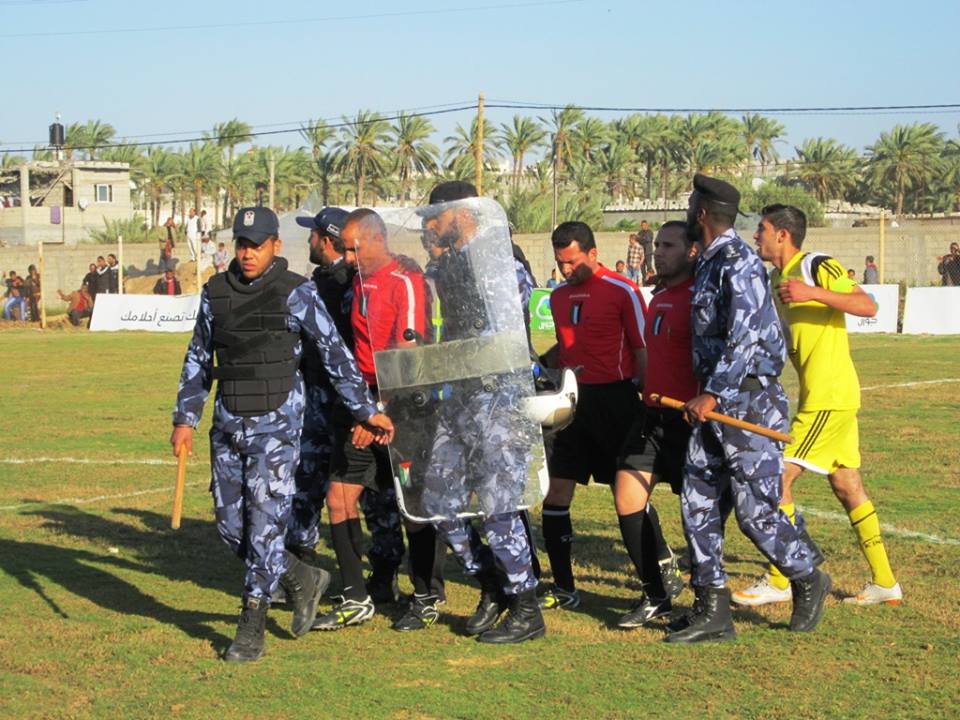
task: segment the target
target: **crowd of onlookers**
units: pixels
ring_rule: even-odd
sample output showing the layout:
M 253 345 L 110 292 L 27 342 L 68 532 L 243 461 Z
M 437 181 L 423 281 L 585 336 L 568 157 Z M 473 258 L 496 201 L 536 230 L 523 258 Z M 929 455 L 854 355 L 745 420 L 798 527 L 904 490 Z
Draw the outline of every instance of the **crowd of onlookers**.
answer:
M 4 290 L 2 316 L 4 320 L 39 320 L 39 310 L 38 303 L 40 299 L 41 287 L 40 275 L 35 265 L 30 265 L 26 277 L 22 277 L 16 271 L 11 270 L 4 279 Z

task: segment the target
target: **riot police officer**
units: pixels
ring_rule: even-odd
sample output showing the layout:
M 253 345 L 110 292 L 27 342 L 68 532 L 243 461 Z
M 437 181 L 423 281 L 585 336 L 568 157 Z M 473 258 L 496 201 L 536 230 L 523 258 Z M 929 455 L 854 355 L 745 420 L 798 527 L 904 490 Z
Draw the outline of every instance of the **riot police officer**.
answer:
M 266 616 L 272 594 L 281 581 L 293 608 L 292 632 L 299 637 L 310 630 L 320 597 L 329 582 L 329 574 L 303 563 L 283 546 L 291 507 L 304 407 L 304 386 L 298 366 L 304 342 L 314 345 L 333 386 L 357 421 L 353 435 L 357 445 L 391 441 L 393 424 L 377 410 L 349 351 L 344 347 L 331 318 L 312 285 L 303 277 L 289 271 L 280 251 L 277 216 L 269 208 L 251 207 L 239 210 L 233 228 L 237 256 L 226 272 L 213 276 L 203 288 L 194 333 L 185 356 L 173 418 L 174 430 L 170 440 L 175 452 L 192 449 L 192 437 L 214 378 L 218 381 L 211 432 L 212 490 L 219 535 L 246 564 L 242 607 L 235 639 L 224 655 L 226 661 L 252 661 L 263 655 Z

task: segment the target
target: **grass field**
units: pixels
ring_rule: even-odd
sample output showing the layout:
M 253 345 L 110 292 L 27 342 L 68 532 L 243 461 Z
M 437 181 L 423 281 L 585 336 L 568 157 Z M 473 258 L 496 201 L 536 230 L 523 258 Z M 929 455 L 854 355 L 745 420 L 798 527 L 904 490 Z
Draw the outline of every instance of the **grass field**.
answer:
M 476 603 L 476 591 L 450 560 L 451 596 L 440 623 L 426 632 L 400 636 L 383 615 L 358 628 L 294 640 L 288 631 L 290 613 L 278 607 L 268 620 L 268 655 L 255 665 L 238 667 L 217 660 L 234 633 L 242 569 L 218 538 L 212 521 L 205 433 L 189 468 L 183 528 L 168 530 L 174 470 L 167 443 L 171 408 L 186 336 L 14 330 L 0 334 L 5 381 L 0 429 L 0 718 L 220 718 L 285 717 L 427 718 L 804 717 L 948 717 L 956 714 L 960 687 L 956 567 L 960 566 L 960 467 L 958 460 L 960 338 L 855 337 L 854 353 L 865 389 L 861 423 L 865 478 L 884 525 L 886 544 L 906 597 L 902 606 L 855 609 L 840 605 L 839 594 L 854 592 L 869 576 L 851 531 L 824 481 L 808 475 L 795 488 L 814 535 L 827 554 L 836 589 L 817 633 L 803 636 L 788 633 L 789 606 L 734 611 L 739 637 L 735 644 L 667 647 L 660 629 L 620 632 L 610 628 L 635 594 L 608 493 L 599 488 L 581 489 L 574 506 L 576 574 L 585 600 L 577 612 L 549 615 L 547 638 L 506 649 L 481 645 L 462 635 L 462 621 Z M 733 525 L 726 546 L 732 587 L 743 587 L 762 571 L 758 555 Z M 681 544 L 678 505 L 667 489 L 654 494 L 669 538 Z M 686 608 L 693 596 L 686 590 L 678 602 Z M 898 383 L 952 381 L 891 388 Z M 333 569 L 332 550 L 322 549 Z

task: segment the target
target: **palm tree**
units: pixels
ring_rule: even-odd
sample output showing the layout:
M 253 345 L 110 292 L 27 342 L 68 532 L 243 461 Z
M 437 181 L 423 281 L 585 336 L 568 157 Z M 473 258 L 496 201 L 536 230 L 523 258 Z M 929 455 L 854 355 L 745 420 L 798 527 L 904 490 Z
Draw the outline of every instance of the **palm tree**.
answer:
M 562 175 L 566 163 L 573 157 L 575 150 L 572 133 L 576 126 L 585 119 L 584 111 L 572 105 L 567 105 L 561 110 L 552 110 L 549 119 L 539 118 L 541 122 L 548 124 L 550 135 L 550 157 L 555 175 Z
M 801 146 L 794 148 L 799 162 L 796 172 L 797 177 L 810 189 L 814 192 L 821 204 L 826 202 L 829 197 L 841 197 L 845 191 L 856 183 L 858 158 L 855 151 L 831 138 L 826 138 L 806 139 Z
M 632 161 L 632 155 L 629 147 L 625 143 L 613 142 L 602 148 L 596 157 L 596 164 L 605 181 L 607 194 L 612 198 L 619 198 L 622 194 L 624 177 Z
M 224 122 L 215 124 L 212 133 L 206 138 L 214 141 L 217 147 L 226 150 L 226 161 L 233 162 L 236 146 L 252 140 L 252 127 L 247 123 L 236 118 Z
M 944 147 L 944 136 L 933 123 L 915 123 L 911 125 L 896 125 L 890 132 L 882 133 L 877 142 L 867 148 L 868 164 L 868 177 L 873 185 L 888 184 L 894 188 L 895 212 L 898 217 L 902 215 L 906 191 L 911 189 L 921 192 L 929 182 L 933 173 L 941 167 L 940 154 Z
M 439 149 L 426 139 L 435 131 L 432 123 L 423 116 L 412 116 L 401 112 L 396 123 L 390 129 L 394 138 L 393 157 L 399 180 L 399 196 L 402 203 L 408 200 L 409 191 L 414 173 L 435 173 L 439 165 Z
M 336 131 L 332 128 L 323 120 L 310 120 L 305 124 L 301 125 L 299 133 L 308 144 L 310 148 L 312 158 L 317 163 L 327 143 L 335 137 Z
M 252 188 L 252 179 L 255 173 L 255 159 L 253 155 L 245 153 L 224 162 L 220 179 L 225 197 L 223 222 L 224 226 L 228 226 L 236 209 L 242 204 Z
M 501 124 L 501 133 L 504 148 L 510 153 L 512 160 L 512 174 L 514 190 L 519 188 L 520 178 L 523 171 L 523 163 L 525 155 L 530 151 L 542 145 L 546 136 L 546 132 L 536 120 L 530 117 L 514 115 L 511 125 Z
M 576 153 L 581 157 L 588 160 L 593 160 L 595 155 L 599 152 L 608 141 L 611 133 L 607 125 L 597 117 L 586 117 L 571 130 L 571 140 Z
M 84 124 L 74 123 L 68 126 L 65 139 L 65 151 L 67 159 L 71 159 L 74 150 L 83 150 L 87 160 L 95 160 L 100 148 L 109 144 L 116 133 L 115 129 L 108 123 L 103 123 L 99 120 L 89 120 Z
M 351 120 L 343 117 L 345 125 L 341 130 L 341 135 L 334 147 L 339 159 L 338 170 L 352 175 L 355 181 L 355 204 L 359 206 L 363 201 L 365 186 L 369 174 L 381 175 L 384 171 L 386 156 L 385 142 L 389 139 L 389 125 L 378 113 L 362 110 Z
M 745 144 L 748 155 L 760 161 L 762 174 L 766 172 L 766 165 L 778 157 L 774 143 L 785 134 L 785 127 L 777 121 L 758 114 L 748 113 L 741 118 L 741 136 Z
M 145 184 L 144 188 L 149 198 L 150 205 L 149 209 L 153 227 L 159 225 L 160 208 L 164 192 L 171 188 L 170 181 L 171 177 L 176 171 L 174 156 L 164 148 L 158 147 L 149 147 L 142 163 L 143 180 Z
M 456 179 L 467 179 L 471 181 L 475 178 L 476 158 L 476 149 L 479 141 L 477 117 L 473 117 L 469 131 L 461 125 L 457 124 L 453 135 L 446 137 L 443 141 L 450 144 L 445 154 L 446 168 L 451 171 Z M 484 118 L 483 129 L 483 169 L 494 168 L 500 156 L 500 142 L 497 131 L 488 120 Z
M 222 159 L 216 145 L 211 142 L 190 143 L 189 148 L 183 153 L 180 171 L 193 190 L 195 206 L 198 212 L 202 209 L 204 192 L 205 188 L 217 187 L 222 171 L 223 166 Z

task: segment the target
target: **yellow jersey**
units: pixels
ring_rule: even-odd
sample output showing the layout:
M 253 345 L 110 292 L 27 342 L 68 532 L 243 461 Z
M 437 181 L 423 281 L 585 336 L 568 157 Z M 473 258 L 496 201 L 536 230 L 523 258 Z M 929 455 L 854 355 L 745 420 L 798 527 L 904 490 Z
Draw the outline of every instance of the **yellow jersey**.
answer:
M 858 283 L 847 277 L 847 270 L 834 259 L 824 254 L 797 252 L 781 271 L 775 268 L 771 276 L 773 295 L 788 344 L 790 358 L 799 376 L 800 392 L 798 411 L 856 409 L 860 407 L 860 389 L 858 377 L 850 353 L 844 312 L 815 301 L 783 304 L 776 289 L 784 279 L 795 279 L 839 293 L 851 293 Z

